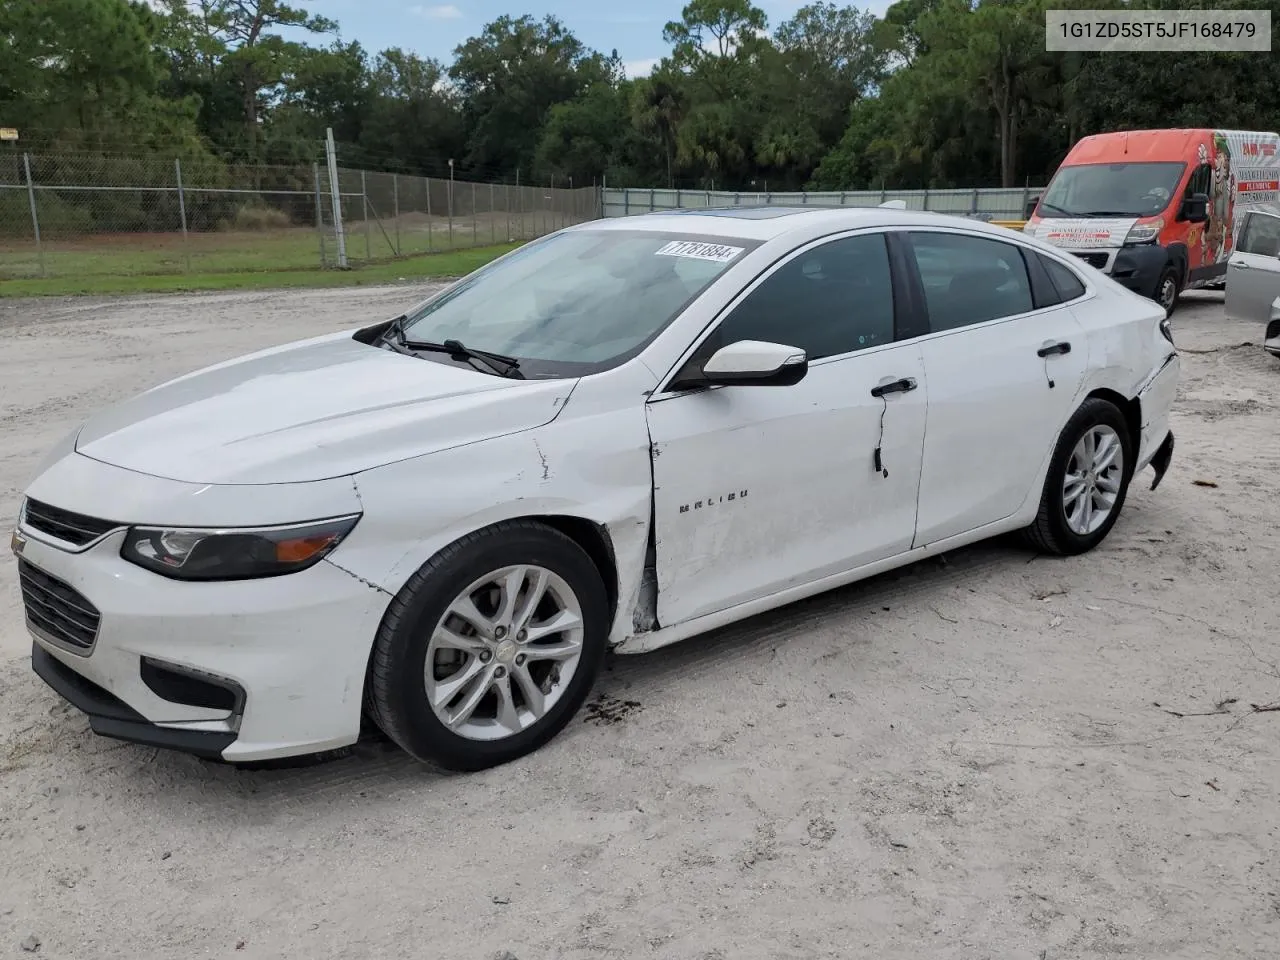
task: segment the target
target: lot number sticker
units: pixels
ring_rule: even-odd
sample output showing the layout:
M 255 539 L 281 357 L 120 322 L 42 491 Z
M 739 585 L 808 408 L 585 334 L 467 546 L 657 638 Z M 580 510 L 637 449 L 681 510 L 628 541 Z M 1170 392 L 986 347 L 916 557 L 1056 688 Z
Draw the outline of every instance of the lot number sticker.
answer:
M 689 241 L 674 241 L 665 245 L 655 253 L 660 256 L 672 256 L 690 258 L 722 263 L 731 262 L 745 248 L 717 244 Z

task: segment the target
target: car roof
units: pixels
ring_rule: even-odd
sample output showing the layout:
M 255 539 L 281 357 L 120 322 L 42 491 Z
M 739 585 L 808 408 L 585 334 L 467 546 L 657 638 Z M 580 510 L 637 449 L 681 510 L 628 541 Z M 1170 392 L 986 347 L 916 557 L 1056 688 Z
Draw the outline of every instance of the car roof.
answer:
M 872 227 L 915 226 L 959 227 L 1008 239 L 1010 231 L 1005 227 L 987 224 L 959 213 L 953 214 L 906 210 L 898 208 L 837 206 L 821 207 L 767 205 L 743 205 L 723 208 L 692 208 L 594 220 L 571 228 L 575 230 L 641 230 L 684 235 L 700 235 L 766 241 L 794 232 L 809 232 L 816 227 L 834 231 Z

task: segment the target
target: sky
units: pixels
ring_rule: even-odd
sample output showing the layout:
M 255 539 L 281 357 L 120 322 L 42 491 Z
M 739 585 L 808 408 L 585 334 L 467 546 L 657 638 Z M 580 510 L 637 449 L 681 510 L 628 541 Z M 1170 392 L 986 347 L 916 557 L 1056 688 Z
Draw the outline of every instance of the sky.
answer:
M 303 7 L 337 21 L 343 41 L 357 40 L 370 54 L 395 46 L 448 63 L 452 61 L 454 48 L 499 16 L 529 14 L 539 19 L 548 14 L 556 15 L 585 45 L 607 54 L 616 48 L 630 77 L 645 75 L 669 51 L 661 36 L 665 23 L 679 18 L 685 0 L 526 0 L 518 4 L 508 0 L 308 0 Z M 756 4 L 767 13 L 770 31 L 801 7 L 807 0 L 756 0 Z M 889 0 L 873 0 L 856 4 L 881 15 Z

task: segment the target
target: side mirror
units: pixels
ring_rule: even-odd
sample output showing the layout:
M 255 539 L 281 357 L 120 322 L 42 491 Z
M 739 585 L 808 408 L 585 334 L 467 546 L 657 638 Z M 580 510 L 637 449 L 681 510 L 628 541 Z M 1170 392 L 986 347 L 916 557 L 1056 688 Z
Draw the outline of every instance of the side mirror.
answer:
M 1180 219 L 1192 223 L 1202 223 L 1208 220 L 1208 207 L 1209 199 L 1206 194 L 1198 193 L 1184 199 L 1180 211 Z
M 1024 219 L 1030 219 L 1034 213 L 1041 197 L 1037 195 L 1028 199 L 1024 211 Z
M 706 385 L 792 386 L 803 379 L 807 372 L 808 362 L 804 351 L 793 346 L 753 340 L 742 340 L 722 347 L 707 360 L 702 369 L 703 381 Z

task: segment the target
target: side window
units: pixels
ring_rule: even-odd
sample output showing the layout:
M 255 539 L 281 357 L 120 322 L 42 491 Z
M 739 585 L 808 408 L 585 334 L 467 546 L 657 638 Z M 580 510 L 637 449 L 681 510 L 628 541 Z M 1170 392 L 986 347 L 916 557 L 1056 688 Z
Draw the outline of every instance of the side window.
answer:
M 1255 211 L 1250 212 L 1241 230 L 1240 239 L 1236 249 L 1240 252 L 1270 257 L 1280 256 L 1280 217 Z
M 784 264 L 752 291 L 722 323 L 716 334 L 720 346 L 747 339 L 781 343 L 804 349 L 811 361 L 894 341 L 894 301 L 887 244 L 884 234 L 868 234 L 834 240 L 799 255 Z
M 1083 283 L 1072 270 L 1060 262 L 1052 258 L 1036 254 L 1049 276 L 1060 297 L 1059 302 L 1067 302 L 1082 296 L 1087 292 Z
M 944 233 L 912 232 L 909 236 L 924 289 L 932 331 L 947 330 L 1028 312 L 1034 309 L 1029 276 L 1019 248 L 1014 245 L 987 238 Z
M 1210 195 L 1213 174 L 1211 165 L 1206 163 L 1198 166 L 1189 179 L 1184 197 L 1189 198 L 1195 194 Z

